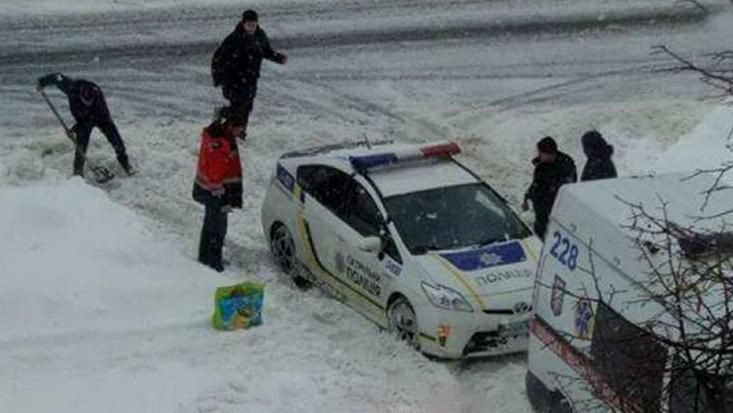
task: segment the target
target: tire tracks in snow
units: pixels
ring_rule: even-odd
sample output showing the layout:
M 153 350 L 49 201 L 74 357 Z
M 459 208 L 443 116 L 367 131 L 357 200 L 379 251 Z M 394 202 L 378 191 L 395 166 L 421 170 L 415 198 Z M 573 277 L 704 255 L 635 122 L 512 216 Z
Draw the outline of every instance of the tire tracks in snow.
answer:
M 426 24 L 387 26 L 363 29 L 343 29 L 327 32 L 306 32 L 272 37 L 272 42 L 279 48 L 290 50 L 376 44 L 401 44 L 420 41 L 459 39 L 490 38 L 510 36 L 534 36 L 545 33 L 566 35 L 604 29 L 608 27 L 626 28 L 697 25 L 706 20 L 707 16 L 696 11 L 684 8 L 637 11 L 633 13 L 613 13 L 599 21 L 597 14 L 537 18 L 531 17 L 509 21 L 481 20 L 439 24 L 431 21 Z M 120 44 L 112 37 L 106 38 L 108 43 L 100 47 L 90 44 L 71 46 L 45 47 L 21 50 L 11 42 L 9 46 L 0 46 L 0 67 L 6 69 L 73 62 L 87 62 L 95 60 L 182 58 L 212 53 L 220 42 L 221 33 L 207 33 L 211 38 L 204 40 L 178 41 L 142 40 L 136 37 Z M 124 23 L 122 34 L 131 34 L 145 24 L 157 25 L 166 22 L 174 25 L 168 29 L 180 30 L 180 20 L 168 20 L 153 13 L 153 16 L 127 22 L 115 15 L 109 20 L 111 25 Z M 82 33 L 94 34 L 94 29 L 109 28 L 92 24 L 89 28 L 74 26 Z M 45 22 L 44 30 L 57 30 L 62 34 L 70 28 L 62 24 L 57 29 Z M 10 26 L 10 32 L 34 30 L 32 23 L 29 28 Z M 414 6 L 414 2 L 407 2 L 404 7 Z M 211 17 L 200 17 L 205 21 Z M 145 37 L 157 37 L 151 34 Z

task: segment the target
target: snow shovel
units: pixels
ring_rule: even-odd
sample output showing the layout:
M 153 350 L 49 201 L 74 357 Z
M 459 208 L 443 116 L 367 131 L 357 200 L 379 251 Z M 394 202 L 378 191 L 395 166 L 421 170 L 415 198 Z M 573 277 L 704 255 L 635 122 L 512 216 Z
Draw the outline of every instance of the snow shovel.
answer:
M 76 142 L 76 138 L 74 133 L 67 125 L 57 110 L 44 91 L 41 90 L 40 93 L 63 128 L 67 137 L 71 140 L 75 147 L 76 153 L 84 159 L 89 168 L 93 173 L 95 182 L 100 183 L 107 183 L 115 177 L 114 173 L 107 168 L 103 166 L 90 163 L 88 159 Z

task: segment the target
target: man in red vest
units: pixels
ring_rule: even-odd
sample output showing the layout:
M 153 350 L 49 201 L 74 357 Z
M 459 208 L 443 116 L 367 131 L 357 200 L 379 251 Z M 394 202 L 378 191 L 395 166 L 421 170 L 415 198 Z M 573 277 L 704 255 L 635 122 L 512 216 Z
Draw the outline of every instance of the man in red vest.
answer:
M 242 172 L 236 139 L 244 139 L 246 123 L 238 113 L 224 113 L 222 118 L 216 120 L 203 130 L 199 152 L 197 171 L 193 189 L 193 199 L 205 206 L 205 213 L 199 248 L 198 261 L 220 272 L 224 271 L 222 252 L 227 229 L 227 215 L 234 208 L 242 208 Z

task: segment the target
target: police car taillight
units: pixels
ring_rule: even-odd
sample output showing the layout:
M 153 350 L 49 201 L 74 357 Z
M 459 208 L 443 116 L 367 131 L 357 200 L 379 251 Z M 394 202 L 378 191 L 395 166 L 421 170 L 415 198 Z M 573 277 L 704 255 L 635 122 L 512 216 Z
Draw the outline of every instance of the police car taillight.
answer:
M 409 150 L 349 157 L 349 161 L 354 168 L 358 170 L 365 170 L 371 168 L 393 164 L 400 162 L 432 158 L 453 156 L 460 153 L 460 148 L 455 142 L 446 143 L 431 145 L 416 149 Z

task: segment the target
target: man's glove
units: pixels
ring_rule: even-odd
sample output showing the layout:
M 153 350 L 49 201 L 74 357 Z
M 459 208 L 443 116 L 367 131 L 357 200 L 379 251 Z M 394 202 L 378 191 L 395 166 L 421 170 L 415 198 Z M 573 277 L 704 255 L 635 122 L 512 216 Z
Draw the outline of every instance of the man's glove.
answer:
M 281 53 L 277 52 L 274 56 L 274 61 L 279 64 L 283 65 L 286 64 L 288 59 L 286 54 Z

